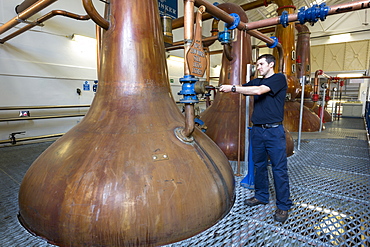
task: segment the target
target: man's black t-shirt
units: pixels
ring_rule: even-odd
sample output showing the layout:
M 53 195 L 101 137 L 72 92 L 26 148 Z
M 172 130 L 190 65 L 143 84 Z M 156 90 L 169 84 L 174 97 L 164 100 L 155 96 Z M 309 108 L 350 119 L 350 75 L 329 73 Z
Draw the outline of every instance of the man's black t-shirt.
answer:
M 286 95 L 287 87 L 287 83 L 285 75 L 281 73 L 277 73 L 267 78 L 256 78 L 245 84 L 242 86 L 257 86 L 264 85 L 270 88 L 270 92 L 260 95 L 254 95 L 254 110 L 252 115 L 252 119 L 253 124 L 270 124 L 280 122 L 282 122 L 284 118 L 284 107 Z

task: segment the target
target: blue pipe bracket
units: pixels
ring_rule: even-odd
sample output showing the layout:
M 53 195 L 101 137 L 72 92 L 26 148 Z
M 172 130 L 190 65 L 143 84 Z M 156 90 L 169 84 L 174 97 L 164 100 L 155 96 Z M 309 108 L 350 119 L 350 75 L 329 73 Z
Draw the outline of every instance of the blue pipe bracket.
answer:
M 325 3 L 323 3 L 319 5 L 316 4 L 314 5 L 310 8 L 303 7 L 299 9 L 298 16 L 297 15 L 299 23 L 302 24 L 308 22 L 313 26 L 318 20 L 319 19 L 322 21 L 324 21 L 330 10 L 330 7 L 325 5 L 327 4 Z
M 199 79 L 194 77 L 196 76 L 190 75 L 184 75 L 184 77 L 179 79 L 180 83 L 182 83 L 182 90 L 177 94 L 179 95 L 183 95 L 183 99 L 180 99 L 180 102 L 183 103 L 198 103 L 199 101 L 197 95 L 195 91 L 195 84 L 198 80 Z
M 234 19 L 233 23 L 230 24 L 226 24 L 226 26 L 229 30 L 233 30 L 233 29 L 237 28 L 238 24 L 239 26 L 240 21 L 240 17 L 239 15 L 235 13 L 231 13 L 230 16 L 232 16 Z
M 275 43 L 271 44 L 266 43 L 266 45 L 270 48 L 275 48 L 278 44 L 279 42 L 277 37 L 273 36 L 269 37 L 275 41 L 273 42 Z
M 284 28 L 285 28 L 289 25 L 289 21 L 288 19 L 289 15 L 287 11 L 283 11 L 280 17 L 280 25 L 281 23 Z

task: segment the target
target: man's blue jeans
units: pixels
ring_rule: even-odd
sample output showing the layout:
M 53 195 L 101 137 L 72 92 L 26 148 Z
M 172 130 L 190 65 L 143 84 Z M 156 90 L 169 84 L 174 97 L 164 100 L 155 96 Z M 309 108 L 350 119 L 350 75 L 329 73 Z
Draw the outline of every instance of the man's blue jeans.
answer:
M 269 183 L 267 165 L 268 167 L 268 159 L 270 159 L 272 166 L 272 171 L 274 180 L 274 184 L 276 196 L 276 206 L 280 209 L 285 211 L 289 210 L 292 205 L 292 201 L 290 199 L 290 193 L 288 171 L 287 167 L 286 144 L 285 133 L 283 125 L 279 125 L 278 127 L 270 128 L 266 128 L 254 126 L 252 128 L 251 134 L 253 153 L 253 157 L 255 172 L 255 197 L 262 202 L 269 203 Z

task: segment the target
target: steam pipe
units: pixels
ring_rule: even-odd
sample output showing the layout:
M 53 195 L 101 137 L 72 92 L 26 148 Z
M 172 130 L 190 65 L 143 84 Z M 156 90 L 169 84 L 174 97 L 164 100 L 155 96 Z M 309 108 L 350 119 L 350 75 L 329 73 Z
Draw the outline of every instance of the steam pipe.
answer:
M 104 29 L 107 30 L 109 29 L 109 25 L 110 25 L 109 21 L 108 21 L 101 16 L 95 8 L 92 2 L 92 0 L 82 0 L 84 8 L 87 13 L 95 23 Z
M 263 6 L 267 7 L 268 5 L 272 3 L 272 0 L 257 0 L 257 1 L 240 5 L 240 6 L 244 11 L 253 9 L 259 7 Z M 184 26 L 184 17 L 179 17 L 181 18 L 174 19 L 172 22 L 172 28 L 173 30 Z M 213 17 L 211 14 L 207 13 L 203 13 L 202 15 L 202 19 L 203 21 L 206 20 L 213 18 Z M 194 14 L 195 17 L 196 13 L 196 11 Z
M 67 17 L 78 20 L 88 20 L 91 18 L 87 15 L 79 15 L 65 11 L 61 10 L 54 10 L 39 18 L 34 22 L 27 25 L 7 36 L 2 39 L 0 39 L 0 43 L 2 44 L 11 39 L 27 31 L 35 26 L 40 24 L 50 19 L 55 16 L 59 15 Z
M 43 9 L 47 7 L 53 3 L 57 1 L 58 0 L 40 0 L 24 11 L 20 13 L 20 14 L 9 21 L 0 27 L 0 34 L 4 33 L 5 32 L 19 24 L 20 22 L 19 20 L 23 21 L 32 16 Z

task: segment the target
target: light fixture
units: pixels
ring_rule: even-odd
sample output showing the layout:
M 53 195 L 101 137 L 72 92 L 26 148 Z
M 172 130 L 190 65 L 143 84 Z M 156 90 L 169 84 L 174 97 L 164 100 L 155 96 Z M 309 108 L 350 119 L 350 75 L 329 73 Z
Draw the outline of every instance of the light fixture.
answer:
M 337 77 L 343 78 L 346 77 L 346 78 L 351 77 L 361 77 L 364 75 L 361 73 L 340 73 L 342 74 L 337 74 Z
M 171 55 L 170 55 L 166 57 L 168 58 L 167 59 L 174 62 L 179 62 L 184 63 L 184 58 L 182 57 Z

